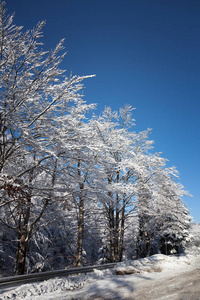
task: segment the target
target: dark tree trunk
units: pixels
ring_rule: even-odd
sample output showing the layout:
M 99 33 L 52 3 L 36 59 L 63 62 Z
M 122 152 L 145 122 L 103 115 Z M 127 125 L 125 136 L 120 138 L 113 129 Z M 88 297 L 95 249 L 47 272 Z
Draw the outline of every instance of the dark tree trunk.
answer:
M 18 275 L 23 275 L 25 271 L 26 254 L 27 246 L 27 239 L 26 241 L 27 235 L 27 224 L 25 224 L 22 231 L 20 243 L 20 251 L 18 265 Z
M 82 266 L 83 262 L 82 261 L 83 241 L 84 225 L 84 200 L 82 199 L 80 199 L 79 206 L 78 227 L 78 230 L 77 245 L 76 264 L 77 268 L 78 267 Z
M 20 243 L 20 249 L 18 265 L 18 275 L 20 275 L 24 274 L 25 270 L 26 257 L 26 253 L 28 240 L 28 224 L 30 215 L 31 197 L 32 196 L 28 195 L 26 201 L 27 199 L 27 204 L 24 205 L 27 205 L 26 209 L 24 213 L 24 223 L 21 234 Z
M 17 243 L 16 256 L 15 260 L 14 273 L 15 275 L 17 272 L 18 264 L 19 260 L 20 246 L 21 232 L 20 234 L 21 230 L 21 216 L 20 214 L 18 229 L 18 234 Z
M 114 262 L 114 252 L 115 254 L 114 247 L 114 212 L 113 203 L 111 203 L 109 207 L 108 213 L 109 221 L 109 231 L 110 247 L 110 261 L 113 262 Z
M 123 201 L 122 213 L 121 220 L 121 226 L 120 235 L 119 250 L 119 261 L 122 261 L 124 248 L 124 240 L 125 224 L 125 198 L 124 196 Z
M 84 201 L 83 196 L 84 198 L 83 192 L 84 188 L 84 184 L 81 180 L 81 163 L 79 158 L 77 166 L 78 168 L 79 187 L 79 193 L 78 217 L 78 229 L 77 244 L 76 263 L 76 267 L 78 267 L 82 266 L 83 262 L 83 257 L 82 259 L 83 251 L 83 244 L 84 226 Z
M 116 198 L 116 211 L 115 220 L 114 237 L 114 260 L 115 262 L 119 261 L 119 196 L 117 193 Z

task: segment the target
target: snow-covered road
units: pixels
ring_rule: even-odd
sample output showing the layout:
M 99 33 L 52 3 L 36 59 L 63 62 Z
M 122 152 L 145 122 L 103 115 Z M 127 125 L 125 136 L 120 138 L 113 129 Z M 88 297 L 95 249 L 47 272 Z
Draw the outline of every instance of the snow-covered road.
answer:
M 181 273 L 177 277 L 177 275 L 162 279 L 153 280 L 150 284 L 142 284 L 133 294 L 132 299 L 141 299 L 145 300 L 148 299 L 157 300 L 155 299 L 164 300 L 200 300 L 200 269 Z M 149 288 L 145 288 L 146 285 Z
M 48 280 L 41 283 L 26 284 L 22 286 L 14 287 L 8 290 L 2 290 L 2 297 L 0 294 L 0 299 L 53 300 L 83 300 L 101 300 L 106 299 L 113 300 L 117 299 L 130 300 L 132 299 L 137 300 L 200 300 L 200 255 L 190 255 L 177 257 L 175 256 L 166 256 L 158 254 L 151 257 L 133 261 L 129 261 L 118 264 L 114 270 L 98 270 L 91 274 L 66 277 Z M 123 275 L 116 275 L 116 273 L 126 273 L 126 272 L 135 274 Z

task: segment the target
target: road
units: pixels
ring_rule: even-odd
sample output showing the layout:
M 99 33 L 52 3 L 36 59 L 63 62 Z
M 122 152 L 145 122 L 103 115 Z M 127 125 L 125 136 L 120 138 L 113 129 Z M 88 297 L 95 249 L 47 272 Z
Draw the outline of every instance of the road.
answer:
M 200 300 L 200 269 L 190 271 L 178 274 L 178 275 L 162 279 L 158 279 L 154 282 L 149 282 L 148 284 L 144 284 L 139 285 L 137 289 L 134 291 L 131 299 L 138 300 L 168 300 L 166 299 L 173 300 Z
M 154 278 L 150 275 L 146 275 L 138 282 L 134 282 L 128 279 L 129 275 L 126 276 L 127 280 L 122 276 L 120 276 L 114 281 L 107 286 L 105 282 L 98 286 L 91 288 L 86 287 L 79 291 L 71 293 L 64 297 L 59 297 L 55 299 L 62 300 L 66 300 L 70 299 L 77 300 L 133 300 L 200 300 L 200 268 L 195 270 L 190 270 L 186 272 L 182 272 L 173 276 L 162 277 Z

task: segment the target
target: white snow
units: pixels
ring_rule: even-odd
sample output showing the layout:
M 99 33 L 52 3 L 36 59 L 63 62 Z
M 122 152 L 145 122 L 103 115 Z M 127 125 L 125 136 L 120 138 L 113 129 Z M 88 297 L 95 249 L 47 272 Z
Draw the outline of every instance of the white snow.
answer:
M 150 280 L 158 281 L 169 277 L 170 276 L 177 276 L 183 272 L 197 269 L 200 265 L 200 255 L 193 255 L 189 254 L 180 256 L 166 256 L 161 254 L 157 254 L 147 258 L 119 263 L 117 265 L 114 269 L 102 270 L 96 270 L 92 273 L 78 275 L 52 279 L 41 282 L 26 284 L 19 286 L 14 286 L 10 288 L 0 288 L 0 300 L 15 299 L 36 300 L 77 299 L 129 299 L 131 296 L 133 291 L 142 286 L 146 282 Z M 135 273 L 128 275 L 115 275 L 120 272 Z

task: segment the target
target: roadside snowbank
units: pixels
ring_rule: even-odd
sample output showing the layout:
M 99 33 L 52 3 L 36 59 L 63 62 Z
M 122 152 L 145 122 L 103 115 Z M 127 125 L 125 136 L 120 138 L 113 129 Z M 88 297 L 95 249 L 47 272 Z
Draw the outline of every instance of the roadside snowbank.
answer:
M 9 299 L 25 299 L 29 300 L 36 296 L 40 295 L 40 300 L 43 294 L 51 293 L 57 291 L 71 291 L 82 287 L 86 285 L 101 279 L 109 275 L 110 277 L 113 273 L 113 271 L 109 269 L 101 271 L 102 270 L 96 270 L 92 273 L 76 275 L 71 275 L 67 277 L 62 277 L 46 280 L 42 282 L 38 282 L 32 283 L 10 288 L 2 288 L 3 293 L 0 292 L 0 300 Z

